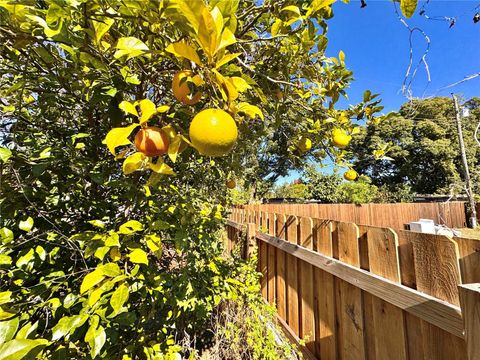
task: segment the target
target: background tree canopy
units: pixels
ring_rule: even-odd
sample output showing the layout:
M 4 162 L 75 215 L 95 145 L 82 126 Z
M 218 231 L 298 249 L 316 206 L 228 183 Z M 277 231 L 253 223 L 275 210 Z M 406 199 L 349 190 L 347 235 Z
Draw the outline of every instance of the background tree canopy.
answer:
M 443 97 L 437 97 L 432 99 L 420 100 L 413 100 L 404 104 L 399 110 L 398 115 L 390 117 L 389 120 L 370 124 L 354 137 L 351 147 L 350 159 L 355 162 L 355 168 L 358 172 L 369 176 L 376 186 L 393 186 L 404 184 L 410 185 L 413 191 L 420 194 L 464 194 L 463 181 L 463 168 L 459 152 L 458 137 L 453 102 L 451 98 Z M 480 148 L 474 138 L 474 131 L 480 120 L 479 98 L 474 98 L 465 102 L 465 108 L 470 109 L 470 115 L 462 118 L 462 123 L 467 154 L 473 184 L 477 193 L 480 189 Z

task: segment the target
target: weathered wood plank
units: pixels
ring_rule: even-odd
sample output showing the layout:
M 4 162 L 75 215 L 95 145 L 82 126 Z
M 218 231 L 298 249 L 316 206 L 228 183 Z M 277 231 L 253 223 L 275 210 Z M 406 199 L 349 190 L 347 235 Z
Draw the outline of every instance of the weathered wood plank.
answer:
M 286 255 L 287 274 L 286 278 L 287 282 L 287 322 L 294 333 L 298 336 L 300 335 L 299 308 L 298 289 L 298 273 L 297 258 L 290 254 Z M 286 220 L 287 227 L 287 241 L 296 245 L 298 240 L 298 224 L 297 217 L 293 216 L 288 216 Z
M 333 360 L 337 359 L 336 344 L 335 298 L 334 277 L 329 273 L 314 266 L 315 329 L 315 354 L 322 360 Z M 327 220 L 314 219 L 314 246 L 318 252 L 324 255 L 332 257 L 333 253 L 332 232 L 332 222 Z
M 338 326 L 338 337 L 337 346 L 338 354 L 341 359 L 365 359 L 363 308 L 361 289 L 339 278 L 335 278 L 337 320 Z M 359 236 L 359 228 L 353 223 L 347 223 L 339 222 L 337 225 L 338 247 L 338 259 L 344 263 L 360 268 L 360 258 L 358 238 Z
M 276 288 L 277 310 L 278 315 L 282 320 L 287 321 L 287 311 L 286 306 L 287 302 L 286 283 L 286 253 L 278 248 L 277 250 L 277 269 Z M 281 239 L 286 240 L 286 219 L 285 215 L 281 214 L 276 214 L 276 236 Z
M 434 297 L 388 280 L 366 271 L 342 262 L 333 258 L 320 254 L 263 233 L 257 232 L 257 238 L 261 241 L 266 242 L 279 248 L 291 255 L 308 262 L 316 267 L 325 271 L 406 311 L 449 332 L 458 337 L 463 338 L 463 323 L 460 308 Z
M 300 306 L 300 322 L 301 326 L 300 337 L 305 340 L 306 344 L 310 351 L 315 351 L 315 329 L 314 306 L 313 277 L 313 269 L 312 265 L 300 259 L 298 264 L 299 270 Z M 313 249 L 313 222 L 311 218 L 307 217 L 301 217 L 298 219 L 299 223 L 299 244 L 304 247 L 309 249 Z
M 456 237 L 452 239 L 458 244 L 460 259 L 459 259 L 462 283 L 465 284 L 472 283 L 476 283 L 480 282 L 480 240 L 467 238 Z
M 268 246 L 267 251 L 267 272 L 268 276 L 267 287 L 268 301 L 271 305 L 276 303 L 276 252 L 276 248 L 272 246 Z M 267 214 L 268 219 L 267 222 L 268 233 L 273 236 L 275 235 L 275 215 L 271 213 Z
M 476 360 L 480 359 L 480 343 L 479 339 L 480 329 L 480 283 L 476 283 L 474 284 L 468 284 L 459 286 L 460 299 L 463 318 L 465 326 L 465 336 L 467 347 L 468 360 Z

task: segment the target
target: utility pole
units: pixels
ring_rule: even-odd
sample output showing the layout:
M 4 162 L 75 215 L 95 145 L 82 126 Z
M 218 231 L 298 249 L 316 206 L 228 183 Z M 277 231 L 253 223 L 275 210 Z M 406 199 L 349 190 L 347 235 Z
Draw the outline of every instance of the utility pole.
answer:
M 475 228 L 477 225 L 477 217 L 475 205 L 474 197 L 471 185 L 469 170 L 465 148 L 461 120 L 458 102 L 457 98 L 452 92 L 451 96 L 452 95 L 454 102 L 458 135 L 459 139 L 460 151 L 464 168 L 464 173 L 465 183 L 470 210 L 470 219 L 469 223 L 470 227 Z

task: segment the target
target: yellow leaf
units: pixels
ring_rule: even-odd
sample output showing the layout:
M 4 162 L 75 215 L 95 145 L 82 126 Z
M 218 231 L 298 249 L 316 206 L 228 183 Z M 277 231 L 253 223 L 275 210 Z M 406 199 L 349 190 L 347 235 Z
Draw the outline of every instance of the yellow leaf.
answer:
M 144 264 L 148 265 L 148 260 L 146 252 L 140 249 L 134 249 L 128 256 L 129 258 L 132 263 Z
M 92 20 L 92 22 L 95 34 L 95 39 L 98 45 L 100 42 L 105 33 L 108 31 L 113 24 L 115 19 L 107 17 L 102 17 L 102 19 L 100 20 Z
M 229 81 L 232 82 L 238 92 L 243 92 L 251 88 L 251 87 L 243 78 L 239 77 L 231 77 L 230 76 Z
M 264 121 L 264 117 L 262 112 L 258 107 L 245 102 L 244 102 L 237 104 L 237 110 L 238 112 L 242 112 L 246 114 L 251 118 L 253 119 L 257 114 Z
M 232 60 L 238 57 L 242 53 L 236 53 L 230 54 L 232 53 L 228 54 L 227 54 L 221 58 L 218 62 L 217 60 L 216 67 L 217 69 L 226 64 Z
M 176 162 L 177 156 L 179 152 L 180 146 L 182 142 L 181 136 L 176 135 L 170 143 L 168 150 L 168 155 L 174 164 Z
M 187 43 L 185 41 L 181 41 L 179 42 L 173 43 L 168 46 L 165 50 L 168 52 L 173 54 L 178 57 L 182 57 L 187 59 L 195 63 L 200 66 L 202 66 L 202 63 L 195 49 Z
M 110 257 L 112 261 L 116 262 L 120 260 L 121 258 L 121 254 L 118 247 L 112 247 L 110 253 Z
M 88 299 L 88 305 L 91 306 L 95 305 L 100 298 L 103 293 L 103 290 L 101 286 L 100 288 L 93 290 Z
M 128 59 L 139 56 L 150 50 L 149 49 L 148 46 L 143 42 L 141 40 L 134 37 L 124 37 L 120 38 L 119 37 L 116 47 L 117 50 L 114 55 L 116 59 L 120 58 L 126 55 Z M 146 54 L 147 57 L 150 57 L 150 54 Z
M 337 0 L 313 0 L 309 7 L 308 8 L 306 15 L 306 17 L 310 16 L 310 15 L 315 13 L 324 8 L 332 4 Z
M 217 47 L 217 34 L 215 21 L 213 17 L 208 8 L 204 8 L 202 12 L 199 25 L 198 36 L 198 41 L 207 56 L 211 59 L 214 54 Z
M 416 9 L 418 0 L 400 0 L 400 7 L 402 12 L 405 17 L 410 18 L 414 13 Z
M 271 32 L 272 36 L 276 36 L 280 32 L 281 28 L 283 25 L 283 21 L 280 19 L 276 19 L 276 20 L 273 24 L 271 28 Z
M 162 128 L 162 129 L 168 136 L 171 141 L 177 134 L 174 128 L 170 125 L 167 125 Z
M 155 104 L 152 101 L 148 99 L 144 99 L 139 102 L 140 110 L 141 108 L 141 113 L 140 124 L 142 124 L 150 119 L 157 111 Z
M 163 113 L 167 112 L 170 108 L 171 107 L 167 105 L 163 105 L 159 107 L 157 107 L 156 111 L 159 113 Z
M 130 220 L 123 224 L 119 227 L 119 233 L 126 235 L 129 235 L 136 232 L 141 231 L 145 228 L 144 227 L 143 224 L 136 220 Z
M 282 12 L 286 11 L 294 13 L 298 15 L 298 16 L 302 16 L 301 15 L 300 9 L 297 6 L 291 5 L 287 6 L 286 6 L 281 9 L 280 12 Z
M 156 164 L 150 162 L 148 163 L 148 167 L 156 173 L 167 175 L 175 175 L 175 173 L 171 167 L 164 163 L 162 159 L 159 159 Z
M 218 7 L 215 6 L 212 10 L 211 13 L 212 17 L 213 17 L 216 29 L 217 38 L 216 41 L 217 45 L 219 43 L 222 32 L 223 26 L 224 25 L 223 18 L 222 14 Z
M 137 111 L 135 105 L 127 101 L 123 101 L 119 104 L 119 108 L 127 113 L 134 115 L 138 117 L 139 116 Z
M 229 28 L 225 28 L 222 35 L 220 43 L 217 48 L 215 52 L 217 52 L 226 47 L 235 43 L 236 43 L 236 39 L 235 36 Z
M 141 169 L 142 169 L 144 161 L 145 161 L 146 157 L 143 153 L 139 152 L 137 152 L 129 156 L 124 160 L 122 168 L 125 175 L 129 175 L 130 174 Z
M 227 101 L 231 102 L 238 98 L 238 93 L 233 83 L 231 82 L 217 71 L 214 69 L 212 70 L 216 76 L 216 82 L 220 89 L 224 98 L 224 100 L 229 100 Z
M 345 59 L 345 54 L 341 49 L 339 52 L 339 58 L 340 62 L 342 62 L 343 63 Z
M 84 293 L 102 281 L 105 277 L 103 273 L 102 269 L 98 268 L 92 272 L 86 275 L 84 278 L 80 287 L 80 293 L 82 294 Z
M 131 133 L 139 124 L 131 124 L 130 126 L 118 128 L 114 128 L 109 131 L 104 140 L 104 142 L 107 146 L 110 152 L 115 156 L 115 149 L 119 146 L 131 144 L 131 143 L 128 139 L 128 137 Z
M 166 12 L 169 15 L 185 24 L 185 23 L 191 27 L 194 33 L 198 33 L 199 30 L 200 18 L 203 11 L 206 7 L 203 1 L 181 0 L 170 0 L 167 7 Z

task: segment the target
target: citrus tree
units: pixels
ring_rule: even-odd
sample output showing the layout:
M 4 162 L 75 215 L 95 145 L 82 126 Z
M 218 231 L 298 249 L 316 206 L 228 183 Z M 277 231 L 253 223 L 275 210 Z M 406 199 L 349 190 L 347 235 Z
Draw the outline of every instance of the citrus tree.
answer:
M 37 356 L 47 358 L 120 358 L 175 359 L 185 356 L 195 357 L 213 338 L 208 325 L 222 301 L 232 300 L 260 306 L 256 275 L 251 266 L 241 265 L 222 255 L 222 231 L 227 193 L 237 179 L 254 182 L 264 178 L 274 179 L 290 169 L 303 167 L 309 159 L 323 160 L 328 155 L 344 166 L 350 136 L 359 130 L 351 119 L 374 121 L 374 114 L 381 109 L 377 97 L 366 90 L 363 102 L 342 110 L 335 106 L 352 79 L 342 51 L 335 57 L 326 57 L 327 25 L 335 0 L 292 1 L 184 0 L 0 0 L 0 99 L 1 105 L 0 196 L 0 359 L 18 359 Z M 253 327 L 257 339 L 248 338 L 247 347 L 262 347 L 269 338 Z M 281 350 L 273 350 L 272 358 L 282 358 Z

